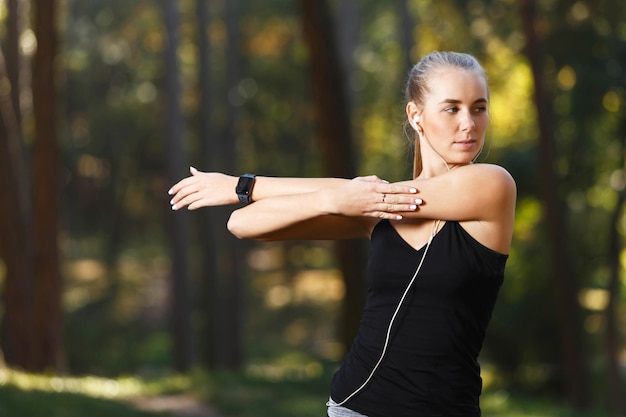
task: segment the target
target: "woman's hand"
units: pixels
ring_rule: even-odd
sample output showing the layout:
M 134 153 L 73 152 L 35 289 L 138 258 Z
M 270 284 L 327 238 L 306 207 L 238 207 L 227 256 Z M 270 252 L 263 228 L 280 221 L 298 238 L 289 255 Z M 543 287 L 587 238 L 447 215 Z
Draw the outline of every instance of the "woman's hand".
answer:
M 238 178 L 233 176 L 227 175 L 221 173 L 203 172 L 191 167 L 190 171 L 192 175 L 180 181 L 171 188 L 168 193 L 173 196 L 170 202 L 174 211 L 186 207 L 190 210 L 194 210 L 203 207 L 236 204 L 238 200 L 235 190 Z
M 402 215 L 398 213 L 415 211 L 423 202 L 421 198 L 416 197 L 417 189 L 408 185 L 390 184 L 374 175 L 365 177 L 358 177 L 337 188 L 326 190 L 326 194 L 329 211 L 336 214 L 348 216 L 371 217 L 389 219 L 401 219 Z

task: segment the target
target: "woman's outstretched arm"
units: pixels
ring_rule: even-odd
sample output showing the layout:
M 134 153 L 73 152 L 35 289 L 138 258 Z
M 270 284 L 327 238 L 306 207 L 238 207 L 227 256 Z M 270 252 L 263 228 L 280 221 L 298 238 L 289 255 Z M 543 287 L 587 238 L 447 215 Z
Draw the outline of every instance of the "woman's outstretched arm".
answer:
M 239 203 L 235 190 L 238 181 L 238 177 L 215 172 L 203 172 L 191 167 L 190 171 L 191 175 L 175 184 L 168 192 L 172 197 L 170 202 L 174 211 L 186 207 L 191 210 L 209 206 L 231 205 Z M 257 176 L 251 195 L 253 201 L 258 201 L 266 198 L 284 195 L 297 194 L 315 191 L 320 189 L 339 186 L 349 180 L 337 178 L 282 178 Z

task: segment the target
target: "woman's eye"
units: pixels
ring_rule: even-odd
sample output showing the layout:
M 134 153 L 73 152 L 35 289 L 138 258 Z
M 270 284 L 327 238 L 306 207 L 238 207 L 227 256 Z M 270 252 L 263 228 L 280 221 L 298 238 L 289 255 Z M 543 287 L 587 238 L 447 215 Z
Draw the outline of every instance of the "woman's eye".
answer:
M 446 108 L 445 111 L 449 113 L 456 113 L 460 110 L 456 107 L 452 107 L 450 108 Z
M 485 106 L 475 107 L 475 112 L 479 113 L 483 113 L 487 111 L 487 107 Z

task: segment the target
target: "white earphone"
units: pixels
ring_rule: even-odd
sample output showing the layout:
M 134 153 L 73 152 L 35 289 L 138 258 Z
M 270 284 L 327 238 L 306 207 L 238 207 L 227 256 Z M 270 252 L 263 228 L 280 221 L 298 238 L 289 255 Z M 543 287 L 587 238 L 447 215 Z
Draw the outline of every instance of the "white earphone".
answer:
M 418 124 L 420 121 L 420 117 L 419 115 L 415 115 L 413 118 L 412 123 L 413 121 L 412 125 L 413 129 L 420 134 L 422 133 L 420 128 L 418 125 Z

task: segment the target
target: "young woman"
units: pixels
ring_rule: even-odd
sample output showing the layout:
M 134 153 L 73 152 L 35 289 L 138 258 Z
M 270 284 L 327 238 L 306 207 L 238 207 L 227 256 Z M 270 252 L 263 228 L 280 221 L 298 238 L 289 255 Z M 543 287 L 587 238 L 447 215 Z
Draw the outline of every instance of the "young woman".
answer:
M 255 201 L 233 212 L 228 222 L 228 229 L 238 237 L 262 240 L 370 238 L 371 243 L 368 270 L 368 295 L 357 337 L 331 384 L 328 416 L 407 417 L 473 417 L 480 416 L 479 397 L 483 386 L 477 359 L 502 281 L 512 235 L 516 195 L 515 183 L 507 171 L 499 166 L 473 163 L 483 147 L 488 123 L 489 91 L 484 71 L 474 57 L 456 52 L 434 52 L 424 57 L 411 71 L 406 89 L 406 111 L 408 123 L 415 132 L 414 180 L 388 184 L 374 176 L 356 178 L 352 180 L 252 177 L 238 178 L 218 173 L 202 173 L 192 168 L 192 176 L 181 181 L 170 190 L 173 210 Z

